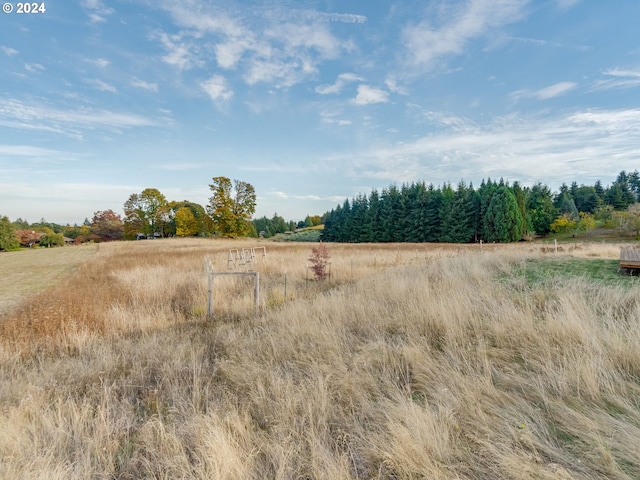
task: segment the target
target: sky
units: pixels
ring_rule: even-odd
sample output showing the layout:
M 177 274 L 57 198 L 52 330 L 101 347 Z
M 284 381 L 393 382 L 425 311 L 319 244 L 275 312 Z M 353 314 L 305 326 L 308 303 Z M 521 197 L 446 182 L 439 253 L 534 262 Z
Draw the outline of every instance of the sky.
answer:
M 0 19 L 0 216 L 73 225 L 107 208 L 123 215 L 123 205 L 130 195 L 150 187 L 159 189 L 169 200 L 209 203 L 211 177 L 223 176 L 253 184 L 257 195 L 256 217 L 277 215 L 296 221 L 331 210 L 345 199 L 407 182 L 479 184 L 486 177 L 529 185 L 540 181 L 555 190 L 564 182 L 611 184 L 619 172 L 640 169 L 640 3 L 636 0 L 398 0 L 51 0 L 37 3 L 38 13 L 18 13 L 18 2 L 4 3 Z

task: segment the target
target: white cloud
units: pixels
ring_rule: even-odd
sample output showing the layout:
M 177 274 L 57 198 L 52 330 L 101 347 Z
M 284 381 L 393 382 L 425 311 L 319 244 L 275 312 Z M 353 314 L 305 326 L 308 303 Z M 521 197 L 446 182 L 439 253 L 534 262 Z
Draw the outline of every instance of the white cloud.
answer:
M 285 200 L 312 201 L 343 201 L 345 197 L 326 196 L 311 194 L 299 195 L 301 194 L 292 194 L 280 191 L 266 192 L 266 196 L 274 197 Z
M 459 117 L 454 126 L 409 142 L 378 147 L 348 155 L 336 155 L 322 160 L 349 167 L 348 176 L 373 178 L 380 181 L 401 183 L 421 178 L 436 183 L 462 179 L 477 182 L 483 178 L 501 176 L 529 183 L 540 181 L 559 184 L 569 178 L 597 178 L 605 171 L 633 170 L 640 161 L 640 109 L 620 110 L 588 110 L 554 118 L 525 118 L 513 115 L 494 119 L 492 123 L 482 127 Z
M 27 157 L 53 157 L 60 156 L 62 152 L 54 150 L 31 146 L 23 145 L 0 145 L 0 155 Z
M 107 18 L 106 17 L 116 12 L 111 8 L 107 7 L 99 0 L 84 0 L 83 5 L 86 10 L 89 17 L 92 23 L 97 23 L 106 22 Z
M 425 20 L 417 24 L 406 28 L 403 33 L 404 44 L 409 53 L 413 65 L 428 68 L 433 67 L 434 62 L 444 56 L 462 54 L 468 42 L 473 38 L 480 37 L 505 25 L 517 21 L 523 17 L 523 8 L 529 0 L 469 0 L 460 7 L 452 7 L 445 12 L 439 26 L 433 26 L 429 20 Z
M 0 125 L 26 130 L 39 130 L 62 134 L 76 138 L 82 138 L 82 131 L 92 129 L 96 126 L 101 126 L 115 128 L 125 128 L 155 126 L 159 125 L 157 121 L 149 118 L 133 114 L 114 112 L 106 110 L 81 108 L 72 110 L 65 110 L 46 106 L 43 101 L 32 104 L 27 104 L 14 99 L 4 100 L 0 99 Z
M 19 52 L 15 49 L 10 47 L 4 46 L 0 46 L 0 48 L 6 55 L 11 57 L 12 56 L 17 55 Z
M 348 23 L 357 23 L 361 24 L 366 23 L 367 17 L 362 15 L 352 14 L 327 13 L 319 13 L 320 16 L 325 18 L 330 21 Z
M 606 78 L 596 81 L 590 90 L 593 91 L 614 89 L 631 88 L 640 86 L 640 69 L 635 70 L 614 68 L 603 72 Z
M 350 120 L 339 118 L 342 114 L 342 111 L 339 110 L 335 111 L 325 110 L 320 113 L 320 117 L 322 122 L 328 124 L 333 124 L 343 126 L 351 125 L 352 123 Z
M 46 69 L 43 65 L 35 63 L 24 63 L 24 68 L 28 71 L 32 73 L 40 73 Z
M 106 68 L 109 64 L 110 66 L 110 61 L 107 60 L 103 58 L 99 58 L 95 59 L 85 59 L 85 61 L 101 68 Z
M 158 84 L 156 83 L 147 82 L 143 80 L 141 80 L 135 77 L 133 77 L 130 82 L 130 83 L 133 87 L 140 88 L 154 92 L 158 92 Z
M 386 85 L 390 92 L 399 94 L 404 95 L 408 95 L 408 92 L 406 88 L 402 87 L 397 84 L 397 79 L 393 76 L 389 76 L 385 81 L 385 85 Z
M 540 99 L 548 99 L 556 97 L 564 94 L 576 88 L 577 84 L 573 82 L 561 82 L 542 89 L 536 92 L 536 97 Z
M 113 86 L 99 79 L 87 79 L 86 82 L 92 85 L 97 89 L 101 91 L 108 91 L 106 92 L 116 93 L 117 89 Z
M 388 93 L 380 89 L 375 88 L 367 85 L 362 84 L 358 86 L 357 93 L 356 97 L 351 101 L 356 105 L 365 105 L 379 103 L 384 103 L 388 102 Z
M 344 87 L 350 83 L 358 81 L 363 81 L 364 79 L 356 74 L 350 73 L 344 73 L 339 75 L 336 80 L 333 84 L 316 86 L 315 91 L 321 95 L 332 94 L 336 94 L 340 92 Z
M 163 32 L 152 35 L 152 38 L 158 38 L 167 52 L 162 58 L 163 61 L 181 70 L 186 70 L 203 65 L 203 61 L 198 58 L 198 47 L 184 40 L 181 35 L 169 35 Z
M 202 88 L 210 97 L 216 103 L 229 101 L 233 95 L 233 91 L 228 88 L 226 80 L 221 75 L 215 75 L 200 84 Z
M 239 69 L 246 84 L 267 83 L 279 88 L 287 88 L 317 74 L 320 63 L 337 58 L 340 54 L 353 48 L 351 41 L 341 40 L 331 33 L 330 22 L 360 23 L 366 20 L 363 16 L 347 14 L 329 14 L 276 7 L 270 7 L 260 11 L 245 12 L 239 9 L 233 12 L 199 1 L 194 1 L 186 5 L 176 2 L 166 2 L 162 5 L 170 12 L 176 25 L 182 29 L 179 34 L 170 36 L 163 34 L 157 36 L 169 53 L 164 58 L 165 62 L 184 70 L 197 63 L 200 67 L 208 61 L 207 53 L 213 50 L 218 67 L 226 69 Z M 195 38 L 197 42 L 190 43 L 188 38 Z
M 521 98 L 534 98 L 540 100 L 545 100 L 557 97 L 563 95 L 576 88 L 579 84 L 572 82 L 561 82 L 554 84 L 536 91 L 524 90 L 519 90 L 512 93 L 510 95 L 513 99 L 518 100 Z

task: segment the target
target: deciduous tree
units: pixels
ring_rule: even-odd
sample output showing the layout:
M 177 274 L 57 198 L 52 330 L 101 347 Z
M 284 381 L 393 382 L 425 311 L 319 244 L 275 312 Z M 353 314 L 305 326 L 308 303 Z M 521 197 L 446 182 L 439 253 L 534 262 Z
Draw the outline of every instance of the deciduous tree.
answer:
M 213 221 L 217 233 L 223 236 L 230 237 L 246 236 L 250 230 L 248 223 L 255 211 L 256 205 L 256 196 L 254 187 L 249 183 L 237 180 L 232 183 L 228 177 L 219 176 L 213 178 L 210 187 L 212 195 L 207 206 L 207 210 Z
M 10 221 L 8 217 L 2 216 L 0 219 L 0 250 L 13 250 L 19 248 L 19 243 L 18 239 L 15 234 L 15 230 L 13 225 Z
M 123 222 L 120 215 L 109 209 L 110 210 L 99 211 L 95 212 L 92 220 L 90 229 L 92 233 L 98 236 L 103 241 L 123 240 Z
M 181 237 L 190 236 L 195 236 L 198 232 L 198 226 L 195 218 L 191 209 L 185 206 L 180 208 L 175 214 L 176 235 Z
M 157 234 L 164 236 L 164 228 L 168 220 L 168 214 L 169 210 L 168 203 L 164 195 L 157 188 L 148 188 L 139 194 L 132 194 L 124 205 L 125 218 L 124 222 L 125 238 L 135 238 L 137 233 L 152 234 Z

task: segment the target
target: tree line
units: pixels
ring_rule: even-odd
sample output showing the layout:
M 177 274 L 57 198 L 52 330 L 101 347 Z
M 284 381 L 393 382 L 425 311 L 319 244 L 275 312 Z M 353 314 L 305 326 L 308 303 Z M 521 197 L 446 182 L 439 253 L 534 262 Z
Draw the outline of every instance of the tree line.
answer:
M 25 246 L 32 246 L 36 244 L 43 246 L 56 246 L 68 243 L 77 243 L 175 236 L 217 236 L 232 237 L 252 235 L 259 236 L 251 220 L 256 208 L 256 196 L 254 187 L 249 183 L 220 176 L 212 178 L 210 202 L 204 207 L 196 203 L 188 201 L 169 201 L 157 188 L 148 188 L 139 193 L 131 194 L 124 204 L 124 217 L 110 209 L 95 212 L 91 220 L 85 219 L 82 225 L 63 226 L 42 220 L 32 224 L 19 218 L 13 223 L 5 216 L 0 216 L 0 250 L 10 250 Z
M 598 225 L 614 229 L 623 235 L 640 231 L 640 207 L 637 203 L 640 196 L 640 174 L 636 171 L 629 173 L 622 171 L 611 185 L 605 188 L 599 180 L 592 185 L 563 184 L 555 194 L 543 183 L 537 183 L 530 187 L 524 187 L 518 182 L 483 180 L 478 188 L 461 181 L 455 188 L 448 183 L 438 187 L 421 181 L 400 185 L 391 185 L 380 192 L 374 189 L 369 196 L 360 194 L 324 214 L 323 240 L 334 242 L 449 242 L 453 243 L 486 242 L 510 242 L 546 235 L 552 232 L 587 233 Z

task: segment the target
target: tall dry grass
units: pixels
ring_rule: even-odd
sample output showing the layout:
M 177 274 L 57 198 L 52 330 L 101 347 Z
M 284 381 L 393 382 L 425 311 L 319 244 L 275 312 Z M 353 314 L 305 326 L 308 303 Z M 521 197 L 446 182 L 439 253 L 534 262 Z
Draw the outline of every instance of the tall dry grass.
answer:
M 145 478 L 296 479 L 301 478 L 640 479 L 640 293 L 637 283 L 608 284 L 577 277 L 530 283 L 513 269 L 526 258 L 544 257 L 536 246 L 458 247 L 414 245 L 330 245 L 333 277 L 329 283 L 307 282 L 305 268 L 310 246 L 266 243 L 268 258 L 257 261 L 262 280 L 263 310 L 254 315 L 250 285 L 237 277 L 216 281 L 216 321 L 205 320 L 207 287 L 202 258 L 207 254 L 220 270 L 227 268 L 227 251 L 238 242 L 168 241 L 103 245 L 99 253 L 59 288 L 42 293 L 0 321 L 0 478 Z M 584 245 L 567 254 L 595 258 L 617 258 L 616 247 Z M 284 273 L 288 281 L 286 303 L 284 296 Z

